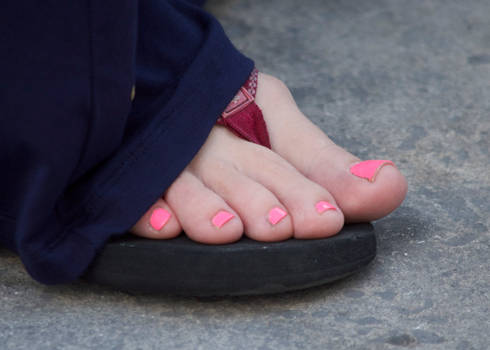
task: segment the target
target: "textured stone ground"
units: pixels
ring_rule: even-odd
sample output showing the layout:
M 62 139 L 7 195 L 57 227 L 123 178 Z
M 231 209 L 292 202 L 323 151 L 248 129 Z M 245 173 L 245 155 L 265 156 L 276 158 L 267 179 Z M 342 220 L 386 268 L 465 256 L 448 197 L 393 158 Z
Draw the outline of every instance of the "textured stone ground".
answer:
M 398 211 L 375 224 L 379 239 L 379 256 L 366 270 L 337 284 L 278 296 L 212 299 L 161 297 L 135 297 L 82 283 L 56 287 L 45 287 L 29 279 L 15 256 L 0 248 L 0 348 L 16 349 L 146 349 L 155 348 L 216 349 L 395 349 L 407 347 L 421 349 L 487 349 L 490 343 L 489 309 L 490 265 L 489 261 L 490 127 L 490 2 L 485 0 L 441 0 L 415 1 L 393 0 L 270 0 L 266 1 L 222 0 L 207 5 L 221 20 L 236 46 L 255 59 L 259 69 L 283 78 L 290 86 L 301 108 L 337 142 L 363 158 L 388 158 L 394 160 L 410 180 L 409 197 Z

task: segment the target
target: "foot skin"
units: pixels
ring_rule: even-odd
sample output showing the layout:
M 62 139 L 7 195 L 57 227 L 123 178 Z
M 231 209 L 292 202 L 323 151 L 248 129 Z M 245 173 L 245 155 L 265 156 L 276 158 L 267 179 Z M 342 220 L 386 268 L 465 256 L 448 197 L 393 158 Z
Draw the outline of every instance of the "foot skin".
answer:
M 215 126 L 198 154 L 166 192 L 164 196 L 156 202 L 131 230 L 134 234 L 149 238 L 165 239 L 175 237 L 183 230 L 193 240 L 204 243 L 213 244 L 231 243 L 239 239 L 244 234 L 253 239 L 261 241 L 279 241 L 293 237 L 303 239 L 328 237 L 339 232 L 345 222 L 362 222 L 378 219 L 388 214 L 399 206 L 405 197 L 407 189 L 406 180 L 391 161 L 363 161 L 334 144 L 325 134 L 300 112 L 287 87 L 279 80 L 265 74 L 259 74 L 256 103 L 262 110 L 270 136 L 272 150 L 239 138 L 222 126 Z

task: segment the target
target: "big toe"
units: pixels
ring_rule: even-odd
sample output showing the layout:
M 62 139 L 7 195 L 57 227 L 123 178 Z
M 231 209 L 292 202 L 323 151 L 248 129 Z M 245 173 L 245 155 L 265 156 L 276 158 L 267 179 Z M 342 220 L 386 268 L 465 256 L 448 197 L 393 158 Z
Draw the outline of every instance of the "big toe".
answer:
M 407 190 L 407 183 L 404 177 L 392 162 L 375 160 L 361 162 L 358 158 L 333 143 L 323 132 L 301 113 L 288 89 L 282 82 L 275 78 L 262 74 L 259 77 L 256 102 L 262 110 L 270 135 L 272 149 L 307 177 L 326 189 L 332 194 L 343 213 L 347 222 L 371 221 L 382 217 L 388 214 L 399 206 L 405 197 Z
M 346 183 L 352 188 L 342 195 L 342 204 L 347 214 L 347 220 L 354 222 L 372 220 L 378 219 L 385 216 L 397 208 L 401 204 L 405 197 L 407 190 L 407 181 L 392 161 L 386 160 L 367 160 L 352 164 L 349 168 L 350 176 L 346 175 Z

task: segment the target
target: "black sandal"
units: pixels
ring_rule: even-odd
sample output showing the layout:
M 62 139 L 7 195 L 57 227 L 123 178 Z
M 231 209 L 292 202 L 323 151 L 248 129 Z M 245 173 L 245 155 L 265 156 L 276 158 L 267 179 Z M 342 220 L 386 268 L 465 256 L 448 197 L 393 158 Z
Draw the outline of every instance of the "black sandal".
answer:
M 306 288 L 323 284 L 348 276 L 369 263 L 376 256 L 376 241 L 373 228 L 370 224 L 346 225 L 340 233 L 330 238 L 311 240 L 290 239 L 282 242 L 266 243 L 244 238 L 232 244 L 220 245 L 207 245 L 194 242 L 182 234 L 177 238 L 169 240 L 151 240 L 128 235 L 110 241 L 94 261 L 84 276 L 86 280 L 132 293 L 153 293 L 201 296 L 241 295 L 278 293 Z M 251 142 L 270 148 L 270 140 L 261 110 L 254 102 L 258 79 L 258 71 L 254 69 L 248 79 L 216 122 L 228 128 L 238 136 Z
M 244 295 L 277 293 L 302 289 L 320 285 L 340 279 L 352 274 L 368 264 L 376 256 L 376 241 L 373 227 L 369 224 L 353 224 L 345 226 L 339 234 L 326 239 L 304 240 L 292 239 L 281 242 L 266 243 L 244 238 L 235 243 L 223 245 L 207 245 L 193 242 L 183 234 L 172 240 L 151 240 L 134 236 L 129 234 L 110 241 L 95 259 L 83 277 L 87 281 L 112 287 L 119 290 L 135 294 L 166 294 L 196 296 Z

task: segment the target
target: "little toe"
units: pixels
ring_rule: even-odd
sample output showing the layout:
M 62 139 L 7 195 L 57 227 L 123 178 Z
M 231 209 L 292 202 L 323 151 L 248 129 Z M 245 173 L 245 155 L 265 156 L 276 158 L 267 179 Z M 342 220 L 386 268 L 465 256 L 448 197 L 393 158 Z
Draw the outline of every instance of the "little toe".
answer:
M 171 208 L 169 206 L 164 200 L 160 198 L 152 206 L 138 221 L 129 232 L 139 236 L 152 239 L 169 239 L 178 236 L 182 230 L 180 224 Z
M 208 188 L 197 178 L 187 170 L 185 170 L 174 182 L 166 192 L 165 199 L 169 204 L 178 217 L 182 227 L 188 237 L 200 243 L 213 244 L 221 244 L 230 243 L 239 240 L 243 233 L 243 226 L 239 216 L 225 201 L 214 192 Z

